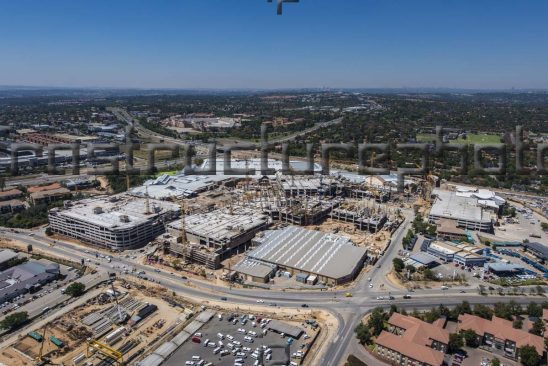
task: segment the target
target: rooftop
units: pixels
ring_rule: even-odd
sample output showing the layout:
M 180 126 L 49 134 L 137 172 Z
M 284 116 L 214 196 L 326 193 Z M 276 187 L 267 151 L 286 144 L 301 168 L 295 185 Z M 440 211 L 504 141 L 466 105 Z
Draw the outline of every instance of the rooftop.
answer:
M 253 211 L 241 209 L 234 209 L 232 213 L 227 209 L 222 209 L 202 214 L 198 214 L 185 217 L 185 231 L 189 234 L 193 234 L 197 236 L 209 238 L 219 242 L 226 241 L 264 225 L 269 221 L 267 216 L 258 214 Z M 181 228 L 181 219 L 169 224 L 169 227 L 178 230 Z
M 251 259 L 246 258 L 233 267 L 233 270 L 250 276 L 263 278 L 271 274 L 275 267 L 274 265 L 269 264 Z
M 52 209 L 50 213 L 58 213 L 72 218 L 78 220 L 91 223 L 99 226 L 111 229 L 121 229 L 128 228 L 145 223 L 151 219 L 167 211 L 176 212 L 180 211 L 179 205 L 168 202 L 150 199 L 149 202 L 150 213 L 146 213 L 146 199 L 138 198 L 124 194 L 118 195 L 106 196 L 71 202 L 71 206 L 64 210 L 56 209 Z
M 541 243 L 535 242 L 530 242 L 529 243 L 525 243 L 521 244 L 526 248 L 537 253 L 543 259 L 548 259 L 548 247 L 545 245 Z
M 260 245 L 248 253 L 248 257 L 264 261 L 331 278 L 339 278 L 344 277 L 352 273 L 358 263 L 368 253 L 365 248 L 354 246 L 350 239 L 337 235 L 324 233 L 293 226 L 289 226 L 283 229 L 265 232 L 264 236 L 254 239 Z
M 456 192 L 437 189 L 434 189 L 433 194 L 437 196 L 430 210 L 430 215 L 432 215 L 455 220 L 475 221 L 485 223 L 491 222 L 490 214 L 479 206 L 476 198 L 456 195 Z
M 9 249 L 3 249 L 1 250 L 0 251 L 0 264 L 3 263 L 7 262 L 17 257 L 18 256 L 17 253 Z
M 486 332 L 501 340 L 510 340 L 516 343 L 516 347 L 520 348 L 526 345 L 530 345 L 536 348 L 537 352 L 542 355 L 544 351 L 544 341 L 543 337 L 537 336 L 522 330 L 513 328 L 513 324 L 511 321 L 494 316 L 491 320 L 484 319 L 474 315 L 466 314 L 461 314 L 458 319 L 458 330 L 473 329 L 478 335 L 483 336 Z
M 376 341 L 377 344 L 396 351 L 415 360 L 431 365 L 442 365 L 444 358 L 444 353 L 431 348 L 433 340 L 447 345 L 449 341 L 449 332 L 443 329 L 443 322 L 438 322 L 430 324 L 410 316 L 405 316 L 394 312 L 388 322 L 391 325 L 405 330 L 401 336 L 385 331 L 380 334 Z

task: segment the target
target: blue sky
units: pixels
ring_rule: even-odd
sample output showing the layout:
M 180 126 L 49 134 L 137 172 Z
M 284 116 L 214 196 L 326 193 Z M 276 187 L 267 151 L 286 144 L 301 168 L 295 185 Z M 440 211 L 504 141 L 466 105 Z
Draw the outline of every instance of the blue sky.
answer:
M 383 87 L 514 88 L 548 88 L 548 1 L 542 0 L 302 0 L 297 4 L 285 4 L 283 16 L 277 16 L 275 1 L 271 4 L 264 0 L 9 0 L 0 0 L 0 85 L 59 86 L 204 88 Z

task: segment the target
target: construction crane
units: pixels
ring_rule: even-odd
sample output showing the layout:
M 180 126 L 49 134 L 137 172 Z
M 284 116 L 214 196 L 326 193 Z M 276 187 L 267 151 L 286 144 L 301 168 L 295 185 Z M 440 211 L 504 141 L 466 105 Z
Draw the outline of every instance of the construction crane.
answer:
M 44 366 L 48 365 L 53 366 L 58 366 L 61 364 L 55 364 L 50 361 L 50 359 L 44 356 L 44 345 L 46 341 L 46 332 L 48 328 L 49 324 L 48 322 L 44 327 L 42 335 L 42 339 L 39 351 L 39 353 L 35 360 L 35 365 L 38 366 Z
M 116 291 L 113 284 L 114 283 L 113 279 L 110 284 L 111 284 L 111 287 L 115 301 L 118 315 L 119 319 L 120 324 L 121 323 L 125 320 L 122 314 L 121 308 L 118 301 Z
M 89 340 L 87 343 L 86 353 L 86 357 L 91 357 L 94 352 L 92 350 L 100 353 L 105 356 L 110 358 L 119 366 L 123 366 L 125 365 L 122 352 L 112 348 L 107 345 L 100 342 L 96 340 Z
M 181 214 L 181 219 L 180 232 L 179 243 L 181 244 L 184 262 L 187 263 L 188 259 L 187 250 L 187 238 L 186 234 L 185 215 L 186 214 L 184 201 L 182 198 L 179 203 L 180 204 Z

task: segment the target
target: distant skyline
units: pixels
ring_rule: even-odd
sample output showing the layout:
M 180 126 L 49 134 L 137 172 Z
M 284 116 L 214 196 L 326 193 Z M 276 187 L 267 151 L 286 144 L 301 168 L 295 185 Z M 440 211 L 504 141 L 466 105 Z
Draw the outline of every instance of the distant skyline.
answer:
M 297 4 L 285 4 L 283 16 L 276 15 L 275 2 L 269 3 L 265 0 L 175 0 L 153 1 L 106 0 L 68 1 L 17 0 L 0 2 L 0 86 L 65 87 L 71 88 L 210 89 L 389 88 L 422 88 L 504 90 L 513 89 L 548 89 L 548 2 L 541 0 L 384 1 L 380 0 L 302 0 Z

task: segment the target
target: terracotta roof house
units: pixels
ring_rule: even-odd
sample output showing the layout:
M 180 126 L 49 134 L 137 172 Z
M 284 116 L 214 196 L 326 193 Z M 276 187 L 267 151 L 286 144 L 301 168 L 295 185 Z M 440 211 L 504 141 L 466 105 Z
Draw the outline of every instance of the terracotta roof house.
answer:
M 514 329 L 511 321 L 494 316 L 491 320 L 484 319 L 470 314 L 461 314 L 458 319 L 458 331 L 471 329 L 475 331 L 479 338 L 480 344 L 487 348 L 491 348 L 493 353 L 500 354 L 510 358 L 517 359 L 519 356 L 519 349 L 526 345 L 530 345 L 536 348 L 537 352 L 542 356 L 544 352 L 544 338 L 519 329 Z
M 27 188 L 27 192 L 31 194 L 33 193 L 46 191 L 60 189 L 62 186 L 58 183 L 52 183 L 48 185 L 36 186 L 32 186 Z
M 388 331 L 383 331 L 376 340 L 376 351 L 378 355 L 393 363 L 401 365 L 440 366 L 443 364 L 444 354 L 447 350 L 449 339 L 449 332 L 442 328 L 446 321 L 440 321 L 430 324 L 409 316 L 405 316 L 398 313 L 394 313 L 388 321 Z
M 0 194 L 0 201 L 6 201 L 22 197 L 24 193 L 17 189 L 9 189 L 11 190 L 1 191 Z

